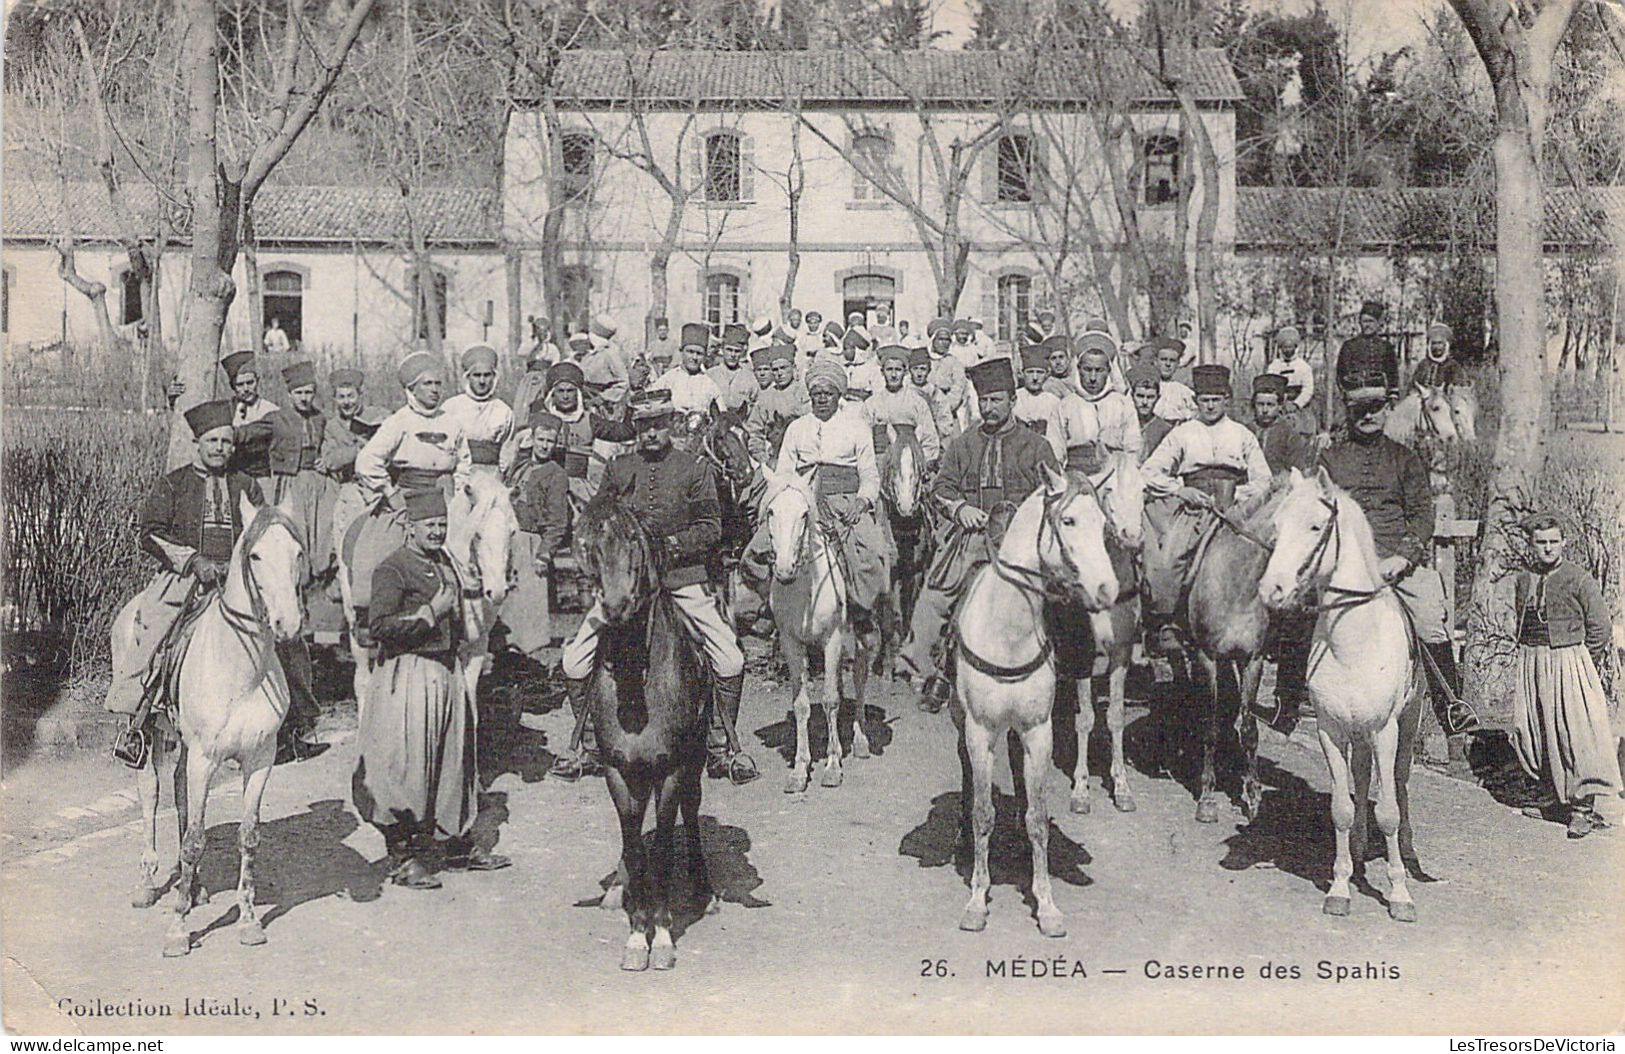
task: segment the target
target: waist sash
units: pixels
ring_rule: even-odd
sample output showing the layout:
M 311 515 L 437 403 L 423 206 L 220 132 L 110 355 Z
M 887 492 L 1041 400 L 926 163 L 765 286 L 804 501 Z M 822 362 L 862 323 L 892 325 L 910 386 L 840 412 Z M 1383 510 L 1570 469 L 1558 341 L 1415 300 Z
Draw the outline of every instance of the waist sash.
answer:
M 856 467 L 821 463 L 816 466 L 814 473 L 814 485 L 816 493 L 820 496 L 856 493 L 859 488 L 859 477 Z
M 470 451 L 472 462 L 479 465 L 495 465 L 499 462 L 500 444 L 490 440 L 470 440 L 466 441 Z
M 438 487 L 441 479 L 450 473 L 403 465 L 396 470 L 396 483 L 402 490 L 429 490 Z
M 1230 482 L 1235 483 L 1246 482 L 1247 472 L 1243 469 L 1230 466 L 1212 465 L 1198 468 L 1183 474 L 1182 479 L 1186 484 L 1196 486 L 1206 483 Z

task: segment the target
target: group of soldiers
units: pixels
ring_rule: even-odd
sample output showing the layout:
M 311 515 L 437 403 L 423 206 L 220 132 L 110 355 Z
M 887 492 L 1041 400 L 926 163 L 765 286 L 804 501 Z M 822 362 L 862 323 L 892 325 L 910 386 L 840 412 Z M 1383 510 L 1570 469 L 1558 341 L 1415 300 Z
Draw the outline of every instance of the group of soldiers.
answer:
M 519 524 L 518 581 L 501 613 L 511 646 L 533 654 L 556 642 L 547 607 L 552 567 L 581 508 L 617 500 L 665 547 L 665 585 L 713 670 L 712 775 L 729 773 L 727 746 L 740 703 L 743 657 L 733 627 L 719 608 L 711 561 L 722 535 L 715 464 L 674 441 L 688 415 L 732 415 L 755 462 L 808 477 L 842 547 L 855 628 L 867 630 L 892 582 L 896 542 L 882 505 L 879 453 L 908 438 L 926 461 L 926 502 L 934 522 L 961 535 L 963 543 L 939 548 L 911 612 L 900 661 L 923 710 L 937 710 L 947 694 L 940 645 L 959 591 L 995 550 L 1008 514 L 1041 483 L 1044 467 L 1090 470 L 1116 451 L 1140 459 L 1148 488 L 1147 525 L 1164 536 L 1176 584 L 1213 513 L 1268 488 L 1273 472 L 1321 467 L 1359 502 L 1371 523 L 1385 576 L 1400 590 L 1442 681 L 1434 706 L 1448 732 L 1466 731 L 1476 719 L 1458 700 L 1441 578 L 1427 563 L 1434 510 L 1426 472 L 1415 454 L 1383 436 L 1383 417 L 1400 387 L 1398 353 L 1380 334 L 1381 305 L 1365 306 L 1359 335 L 1343 343 L 1334 373 L 1347 419 L 1334 439 L 1315 418 L 1313 369 L 1299 356 L 1300 334 L 1290 325 L 1275 333 L 1273 361 L 1252 386 L 1250 422 L 1233 419 L 1230 371 L 1220 365 L 1190 365 L 1190 350 L 1176 337 L 1151 338 L 1129 354 L 1102 319 L 1089 319 L 1076 337 L 1056 332 L 1053 312 L 1039 312 L 1012 356 L 970 319 L 936 319 L 917 335 L 883 309 L 826 322 L 815 312 L 728 326 L 656 324 L 642 355 L 622 352 L 612 320 L 600 317 L 555 348 L 546 321 L 535 319 L 512 406 L 498 396 L 498 353 L 478 344 L 460 356 L 461 390 L 448 398 L 444 362 L 428 352 L 409 355 L 396 370 L 406 404 L 386 416 L 367 404 L 358 371 L 331 373 L 331 414 L 317 408 L 314 365 L 298 361 L 281 371 L 292 406 L 280 409 L 259 394 L 260 363 L 247 351 L 223 359 L 233 398 L 199 405 L 185 415 L 197 439 L 197 461 L 164 477 L 142 509 L 141 543 L 165 568 L 142 598 L 136 645 L 118 656 L 108 708 L 145 718 L 157 688 L 153 657 L 183 609 L 216 586 L 239 532 L 238 494 L 254 503 L 287 499 L 305 533 L 311 589 L 331 580 L 343 547 L 347 566 L 377 567 L 382 578 L 351 582 L 356 630 L 384 652 L 455 666 L 455 576 L 436 555 L 444 545 L 447 497 L 474 473 L 491 473 L 510 487 Z M 378 822 L 402 858 L 403 885 L 433 884 L 419 860 L 437 812 L 427 789 L 470 784 L 472 723 L 456 744 L 442 743 L 409 786 L 365 793 L 394 803 Z M 1280 685 L 1266 718 L 1289 730 L 1304 696 L 1305 629 L 1279 643 Z M 604 611 L 594 605 L 562 652 L 571 706 L 582 713 Z M 1180 648 L 1176 589 L 1148 590 L 1148 651 Z M 289 752 L 298 757 L 309 720 L 308 656 L 297 643 L 283 650 L 296 690 Z M 552 771 L 573 779 L 598 767 L 589 725 Z M 418 706 L 442 713 L 456 692 L 440 676 L 408 678 Z M 762 582 L 772 549 L 760 532 L 741 554 L 746 584 Z M 439 831 L 457 839 L 473 820 L 465 797 Z M 400 588 L 411 567 L 436 569 L 435 587 Z M 367 523 L 392 521 L 365 560 Z M 372 741 L 400 735 L 397 727 L 361 735 L 364 760 Z M 391 711 L 384 698 L 368 704 L 376 716 Z

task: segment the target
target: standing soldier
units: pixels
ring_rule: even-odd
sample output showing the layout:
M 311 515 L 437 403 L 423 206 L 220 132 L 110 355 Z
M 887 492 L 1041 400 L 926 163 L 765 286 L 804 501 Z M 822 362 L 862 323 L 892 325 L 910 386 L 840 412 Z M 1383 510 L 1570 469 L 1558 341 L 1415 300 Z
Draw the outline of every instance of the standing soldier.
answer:
M 733 338 L 722 345 L 721 361 L 704 373 L 718 394 L 717 403 L 722 409 L 737 412 L 745 412 L 758 391 L 754 375 L 745 363 L 746 345 Z M 703 323 L 685 324 L 683 342 L 686 348 L 691 343 L 690 330 L 698 337 L 703 337 L 707 331 Z M 680 413 L 686 409 L 682 399 L 674 388 L 673 394 Z M 769 347 L 768 343 L 762 343 L 760 347 Z M 687 366 L 687 354 L 685 349 L 685 366 Z M 666 387 L 658 382 L 656 387 Z
M 1269 365 L 1268 372 L 1285 378 L 1285 401 L 1281 408 L 1282 415 L 1288 418 L 1301 436 L 1312 437 L 1318 432 L 1317 421 L 1312 405 L 1315 388 L 1313 367 L 1300 355 L 1300 334 L 1296 326 L 1282 326 L 1277 332 L 1275 343 L 1277 356 Z
M 837 361 L 846 374 L 848 390 L 855 389 L 870 393 L 879 390 L 884 384 L 874 357 L 874 341 L 860 329 L 849 329 L 844 337 L 840 355 Z
M 1156 338 L 1146 343 L 1140 350 L 1141 355 L 1149 355 L 1156 366 L 1160 381 L 1159 398 L 1154 411 L 1157 415 L 1178 424 L 1198 416 L 1196 396 L 1192 389 L 1174 378 L 1183 358 L 1185 347 L 1180 341 L 1169 338 Z
M 776 463 L 785 432 L 793 421 L 811 409 L 805 387 L 796 376 L 795 349 L 789 345 L 769 346 L 764 353 L 771 364 L 772 384 L 757 397 L 744 426 L 749 454 L 757 462 L 763 464 Z
M 516 580 L 503 605 L 501 617 L 508 630 L 508 644 L 533 659 L 554 642 L 550 613 L 552 572 L 556 553 L 564 547 L 571 524 L 569 480 L 562 461 L 553 456 L 564 423 L 538 403 L 526 424 L 533 437 L 530 456 L 516 468 L 513 505 L 519 527 L 513 559 Z
M 1128 387 L 1121 363 L 1120 345 L 1111 333 L 1109 323 L 1102 317 L 1092 317 L 1086 321 L 1083 333 L 1077 343 L 1076 350 L 1079 355 L 1088 347 L 1096 347 L 1103 351 L 1107 359 L 1108 373 L 1108 386 L 1111 390 L 1127 395 Z M 1105 340 L 1095 340 L 1086 345 L 1084 341 L 1092 335 L 1097 335 Z
M 445 869 L 489 871 L 507 867 L 511 861 L 476 846 L 470 834 L 478 811 L 474 699 L 468 697 L 459 649 L 468 638 L 460 598 L 463 589 L 454 566 L 444 550 L 447 527 L 446 501 L 440 490 L 414 491 L 404 499 L 409 528 L 406 543 L 380 562 L 372 575 L 370 629 L 379 646 L 378 665 L 371 678 L 357 733 L 358 761 L 352 780 L 352 794 L 359 815 L 383 833 L 391 865 L 391 882 L 414 890 L 440 887 L 429 863 L 437 835 L 445 838 Z
M 631 408 L 638 438 L 635 452 L 619 456 L 610 465 L 592 506 L 624 501 L 652 537 L 670 554 L 660 585 L 669 593 L 683 622 L 712 666 L 714 711 L 708 749 L 712 757 L 707 767 L 712 777 L 729 776 L 728 736 L 721 722 L 737 723 L 743 680 L 743 656 L 733 630 L 723 618 L 708 581 L 707 559 L 721 538 L 720 509 L 714 472 L 706 462 L 671 445 L 673 410 L 668 392 L 651 390 L 639 396 Z M 588 685 L 595 665 L 598 637 L 606 621 L 601 606 L 595 602 L 561 656 L 572 710 L 579 717 L 587 706 Z M 552 772 L 567 781 L 601 768 L 594 745 L 586 745 L 585 753 L 575 752 L 555 762 Z M 732 775 L 742 783 L 753 777 L 754 766 L 740 766 Z
M 1139 461 L 1143 441 L 1132 397 L 1111 386 L 1111 371 L 1115 361 L 1115 348 L 1105 334 L 1087 333 L 1079 340 L 1083 347 L 1077 362 L 1080 398 L 1091 409 L 1099 444 L 1107 452 L 1125 452 Z M 1068 468 L 1078 468 L 1077 455 L 1072 449 L 1078 444 L 1069 444 Z
M 945 449 L 931 487 L 931 497 L 949 518 L 948 534 L 960 538 L 961 544 L 937 544 L 937 553 L 915 605 L 908 639 L 900 654 L 911 684 L 921 684 L 920 708 L 932 713 L 940 710 L 951 686 L 941 674 L 938 644 L 960 594 L 976 570 L 991 560 L 1012 512 L 1044 480 L 1044 468 L 1059 468 L 1047 441 L 1017 422 L 1011 410 L 1016 386 L 1012 365 L 1007 359 L 993 359 L 971 369 L 969 378 L 978 395 L 980 426 L 952 439 Z
M 910 349 L 908 363 L 908 375 L 912 388 L 924 397 L 931 410 L 934 424 L 937 430 L 940 443 L 945 445 L 959 430 L 953 414 L 947 406 L 946 397 L 931 383 L 932 363 L 930 352 L 923 346 Z
M 487 345 L 477 343 L 465 350 L 461 358 L 463 390 L 445 401 L 444 410 L 446 416 L 457 423 L 467 445 L 472 470 L 498 475 L 506 475 L 515 452 L 511 440 L 515 429 L 514 412 L 506 402 L 495 395 L 498 378 L 498 359 L 496 351 Z
M 511 406 L 516 416 L 514 431 L 509 441 L 512 451 L 504 454 L 503 463 L 516 466 L 523 464 L 529 452 L 529 439 L 524 420 L 518 416 L 527 412 L 529 406 L 545 395 L 548 370 L 558 359 L 533 354 L 525 359 L 524 371 L 519 380 Z
M 253 478 L 265 494 L 271 491 L 269 456 L 272 426 L 266 419 L 279 410 L 278 405 L 260 396 L 258 365 L 252 351 L 238 351 L 221 359 L 221 365 L 233 389 L 234 405 L 233 423 L 236 430 L 236 441 L 231 468 Z
M 657 377 L 664 373 L 676 359 L 679 349 L 677 342 L 671 336 L 669 320 L 665 317 L 658 317 L 653 320 L 653 335 L 647 343 L 644 354 L 649 363 L 652 376 Z
M 704 359 L 709 336 L 705 323 L 685 323 L 682 328 L 679 346 L 680 363 L 655 378 L 652 383 L 653 389 L 670 391 L 673 408 L 679 415 L 694 412 L 710 413 L 712 407 L 723 404 L 724 393 L 715 379 L 715 373 L 704 371 Z
M 1129 373 L 1128 379 L 1141 436 L 1140 459 L 1142 463 L 1174 427 L 1174 423 L 1157 415 L 1154 411 L 1160 395 L 1160 377 L 1155 367 L 1150 363 L 1142 361 L 1136 363 Z
M 1287 377 L 1272 372 L 1259 375 L 1254 381 L 1251 401 L 1253 416 L 1252 427 L 1273 473 L 1283 472 L 1295 467 L 1302 471 L 1311 470 L 1313 459 L 1313 450 L 1308 440 L 1297 429 L 1294 418 L 1286 414 L 1285 407 L 1289 405 Z
M 933 321 L 928 327 L 930 342 L 928 351 L 931 361 L 930 382 L 941 412 L 945 414 L 955 423 L 950 431 L 956 433 L 968 422 L 968 408 L 966 404 L 968 387 L 965 365 L 954 352 L 953 321 L 942 318 Z
M 881 387 L 862 403 L 863 410 L 872 427 L 877 458 L 883 456 L 889 448 L 892 433 L 906 429 L 915 436 L 927 464 L 934 464 L 939 457 L 941 446 L 931 406 L 922 393 L 908 383 L 908 349 L 894 344 L 881 350 Z
M 330 527 L 330 551 L 325 555 L 313 555 L 313 562 L 326 566 L 332 563 L 350 525 L 366 508 L 364 492 L 354 473 L 356 458 L 366 441 L 376 433 L 383 415 L 374 408 L 364 407 L 363 398 L 364 375 L 358 369 L 340 368 L 331 373 L 334 413 L 327 421 L 321 457 L 336 488 Z
M 1385 311 L 1384 304 L 1369 299 L 1362 304 L 1358 320 L 1359 334 L 1345 341 L 1338 353 L 1335 372 L 1339 388 L 1344 392 L 1371 387 L 1371 378 L 1379 378 L 1388 394 L 1398 393 L 1399 385 L 1399 357 L 1392 344 L 1379 333 Z
M 268 416 L 273 431 L 267 452 L 272 481 L 270 500 L 286 507 L 303 532 L 309 572 L 315 575 L 326 569 L 321 556 L 331 550 L 330 532 L 334 485 L 326 473 L 324 446 L 327 429 L 326 416 L 315 406 L 316 380 L 313 362 L 301 361 L 283 369 L 282 374 L 292 406 Z
M 1046 382 L 1051 375 L 1044 346 L 1034 343 L 1021 348 L 1021 387 L 1015 392 L 1012 413 L 1017 420 L 1044 438 L 1051 448 L 1058 463 L 1065 461 L 1068 438 L 1061 414 L 1061 401 L 1052 391 L 1046 390 Z
M 1055 335 L 1046 339 L 1043 344 L 1049 374 L 1044 383 L 1045 390 L 1050 392 L 1060 399 L 1081 394 L 1081 386 L 1078 381 L 1071 342 L 1063 335 Z

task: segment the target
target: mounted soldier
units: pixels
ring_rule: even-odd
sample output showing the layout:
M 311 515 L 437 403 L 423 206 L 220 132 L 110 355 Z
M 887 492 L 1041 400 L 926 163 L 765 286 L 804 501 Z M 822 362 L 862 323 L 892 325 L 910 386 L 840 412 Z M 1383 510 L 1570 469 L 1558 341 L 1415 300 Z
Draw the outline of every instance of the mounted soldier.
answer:
M 771 364 L 772 386 L 759 393 L 744 424 L 748 453 L 759 464 L 776 463 L 786 430 L 792 422 L 810 410 L 810 404 L 805 387 L 797 377 L 794 346 L 781 344 L 756 352 Z
M 1058 470 L 1057 459 L 1046 440 L 1017 421 L 1011 411 L 1016 388 L 1012 363 L 1001 358 L 977 364 L 968 375 L 978 395 L 980 425 L 948 442 L 931 487 L 931 498 L 945 514 L 946 524 L 912 615 L 909 637 L 900 656 L 912 684 L 921 684 L 920 708 L 931 712 L 939 711 L 950 690 L 938 646 L 960 592 L 978 568 L 991 560 L 1012 511 L 1045 480 L 1044 469 Z
M 1315 387 L 1313 367 L 1300 355 L 1301 334 L 1294 325 L 1280 327 L 1275 336 L 1276 356 L 1268 367 L 1268 373 L 1284 377 L 1285 383 L 1285 400 L 1281 408 L 1282 416 L 1288 418 L 1298 433 L 1306 437 L 1313 437 L 1319 429 L 1313 406 Z
M 712 757 L 707 770 L 714 776 L 728 775 L 743 682 L 743 656 L 733 630 L 724 619 L 708 581 L 707 558 L 722 536 L 716 479 L 709 463 L 672 445 L 671 430 L 675 413 L 668 391 L 650 390 L 635 398 L 630 409 L 637 436 L 637 450 L 613 459 L 590 506 L 599 510 L 615 502 L 632 509 L 647 532 L 665 548 L 662 587 L 668 591 L 684 623 L 712 666 L 714 707 L 708 750 Z M 585 616 L 575 637 L 565 646 L 561 659 L 572 710 L 577 716 L 578 740 L 551 771 L 569 781 L 603 768 L 585 716 L 590 679 L 597 657 L 598 636 L 608 620 L 599 600 Z
M 1311 471 L 1315 450 L 1308 439 L 1299 432 L 1295 418 L 1287 412 L 1286 407 L 1291 405 L 1287 378 L 1280 373 L 1266 373 L 1254 378 L 1252 396 L 1252 428 L 1259 441 L 1272 473 L 1280 473 L 1295 467 L 1304 472 Z
M 725 332 L 725 338 L 721 346 L 721 361 L 707 369 L 704 374 L 712 383 L 718 394 L 717 403 L 723 409 L 740 413 L 747 411 L 758 390 L 754 373 L 746 364 L 747 344 L 756 343 L 761 347 L 771 346 L 766 334 L 771 332 L 771 320 L 758 320 L 758 328 L 766 325 L 767 333 L 753 333 L 747 336 L 740 332 Z M 691 328 L 702 336 L 707 332 L 704 323 L 685 323 L 683 343 L 686 349 L 691 339 Z M 680 412 L 688 408 L 684 406 L 684 398 L 674 389 L 674 400 Z M 685 352 L 684 363 L 686 368 L 688 358 Z M 742 331 L 744 327 L 728 327 Z M 665 386 L 657 382 L 657 387 Z
M 656 377 L 652 383 L 653 389 L 670 391 L 674 409 L 680 416 L 695 412 L 709 414 L 714 407 L 723 405 L 724 393 L 718 385 L 713 371 L 705 371 L 704 366 L 705 352 L 710 338 L 706 324 L 690 322 L 682 326 L 679 344 L 679 360 L 677 364 Z
M 444 413 L 458 423 L 469 450 L 471 470 L 506 475 L 513 462 L 515 451 L 510 441 L 515 430 L 514 412 L 508 403 L 495 395 L 498 376 L 498 354 L 486 344 L 475 344 L 465 350 L 460 361 L 462 372 L 462 391 L 445 400 Z
M 948 406 L 945 396 L 931 382 L 932 366 L 931 354 L 925 346 L 910 349 L 908 363 L 908 376 L 911 387 L 925 398 L 931 409 L 933 420 L 940 442 L 945 445 L 959 430 L 957 421 Z
M 1086 428 L 1082 439 L 1069 438 L 1066 464 L 1070 469 L 1091 468 L 1079 457 L 1088 457 L 1079 450 L 1091 442 L 1088 432 L 1094 432 L 1093 439 L 1105 453 L 1123 452 L 1139 460 L 1142 442 L 1138 417 L 1125 380 L 1122 391 L 1113 386 L 1112 371 L 1116 364 L 1116 349 L 1106 334 L 1087 333 L 1079 340 L 1080 350 L 1077 360 L 1078 393 L 1075 397 L 1093 420 L 1092 427 Z M 1068 419 L 1075 419 L 1081 415 L 1073 412 Z M 1063 411 L 1069 404 L 1063 399 Z
M 544 452 L 532 451 L 532 458 L 550 458 L 562 464 L 569 482 L 569 491 L 574 506 L 579 508 L 591 499 L 603 477 L 605 459 L 619 449 L 617 445 L 635 438 L 635 429 L 626 421 L 590 411 L 582 392 L 587 379 L 576 362 L 562 362 L 549 369 L 547 391 L 541 400 L 527 408 L 533 418 L 539 409 L 558 418 L 562 427 Z M 534 448 L 536 437 L 528 436 L 529 443 Z
M 1160 378 L 1155 365 L 1141 360 L 1129 371 L 1128 379 L 1141 438 L 1140 460 L 1142 464 L 1172 429 L 1176 423 L 1156 415 L 1155 409 L 1160 395 Z
M 893 436 L 906 429 L 918 442 L 926 464 L 936 463 L 941 451 L 941 442 L 931 408 L 923 393 L 913 388 L 908 381 L 909 348 L 894 344 L 882 349 L 880 355 L 881 386 L 862 402 L 861 407 L 873 430 L 876 458 L 884 458 Z

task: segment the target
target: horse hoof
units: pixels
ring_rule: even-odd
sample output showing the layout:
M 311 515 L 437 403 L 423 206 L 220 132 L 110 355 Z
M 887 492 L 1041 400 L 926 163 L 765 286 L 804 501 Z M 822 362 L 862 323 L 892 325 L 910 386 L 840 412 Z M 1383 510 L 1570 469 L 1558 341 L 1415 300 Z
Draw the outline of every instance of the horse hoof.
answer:
M 1067 931 L 1063 915 L 1057 911 L 1052 914 L 1040 913 L 1038 921 L 1040 931 L 1044 936 L 1052 938 L 1061 938 L 1066 936 Z
M 623 906 L 623 886 L 616 884 L 607 889 L 604 893 L 599 905 L 602 911 L 620 911 Z
M 707 916 L 714 916 L 720 914 L 722 906 L 721 898 L 714 895 L 707 897 L 703 913 Z
M 1125 791 L 1114 796 L 1114 803 L 1117 810 L 1124 813 L 1131 813 L 1137 811 L 1137 805 L 1136 801 L 1132 795 Z
M 804 792 L 807 788 L 809 783 L 809 777 L 806 771 L 802 769 L 791 773 L 786 780 L 784 792 L 788 794 L 795 794 Z
M 960 920 L 959 927 L 962 931 L 979 932 L 985 930 L 987 922 L 987 912 L 967 908 Z
M 1389 901 L 1388 906 L 1389 917 L 1395 921 L 1411 923 L 1417 921 L 1417 912 L 1414 902 L 1406 901 Z
M 173 958 L 183 957 L 189 954 L 191 947 L 190 934 L 182 934 L 178 936 L 166 938 L 163 950 L 164 957 Z
M 621 966 L 622 971 L 639 972 L 647 970 L 650 964 L 650 950 L 646 947 L 628 947 L 623 950 Z
M 1350 899 L 1345 896 L 1327 896 L 1323 903 L 1323 914 L 1340 917 L 1347 916 L 1350 911 Z
M 1069 805 L 1071 813 L 1082 815 L 1088 815 L 1091 810 L 1091 802 L 1089 798 L 1085 797 L 1074 797 L 1070 799 Z
M 676 964 L 675 948 L 671 945 L 655 945 L 649 954 L 648 966 L 654 970 L 659 971 L 672 970 Z
M 1218 802 L 1214 799 L 1204 798 L 1198 802 L 1195 819 L 1199 823 L 1209 824 L 1218 822 L 1219 816 Z
M 240 924 L 239 929 L 239 943 L 245 946 L 258 946 L 263 945 L 268 941 L 263 928 L 257 920 L 252 922 Z
M 207 889 L 199 885 L 194 892 L 192 902 L 193 907 L 207 906 L 210 902 L 210 895 Z
M 867 759 L 871 757 L 870 745 L 866 739 L 859 739 L 854 741 L 853 750 L 853 757 L 860 759 Z
M 837 788 L 842 785 L 843 771 L 837 766 L 825 766 L 820 781 L 822 787 L 829 788 Z
M 154 906 L 160 898 L 160 892 L 157 887 L 149 885 L 143 883 L 135 887 L 131 894 L 130 903 L 133 908 L 142 909 Z

